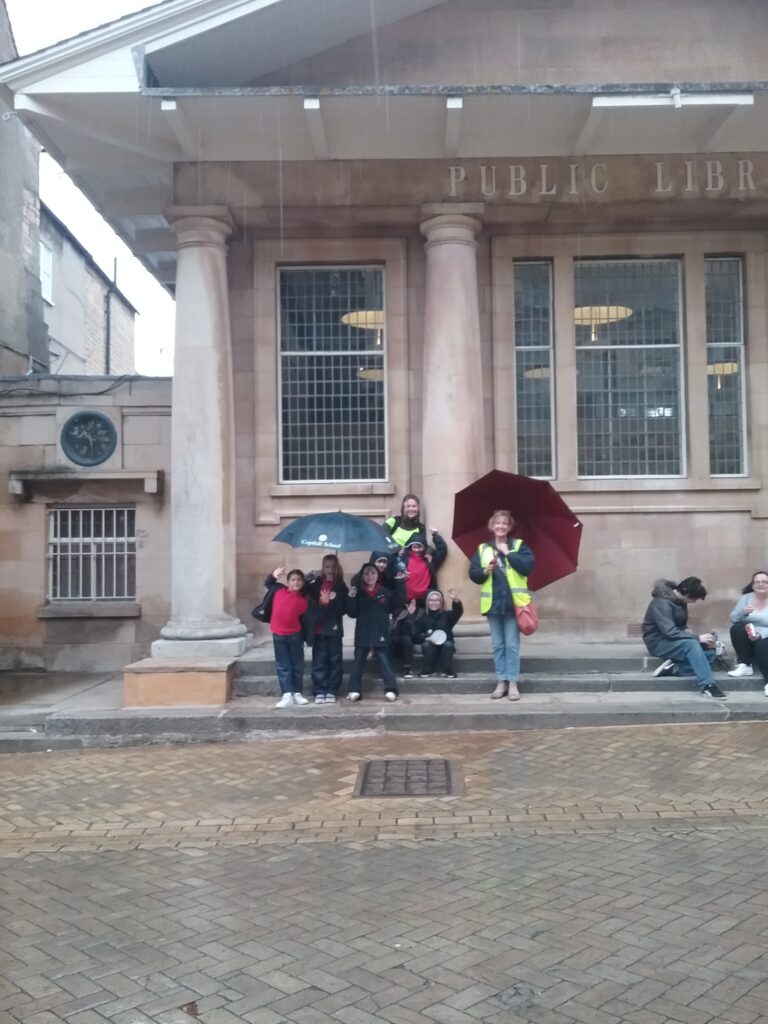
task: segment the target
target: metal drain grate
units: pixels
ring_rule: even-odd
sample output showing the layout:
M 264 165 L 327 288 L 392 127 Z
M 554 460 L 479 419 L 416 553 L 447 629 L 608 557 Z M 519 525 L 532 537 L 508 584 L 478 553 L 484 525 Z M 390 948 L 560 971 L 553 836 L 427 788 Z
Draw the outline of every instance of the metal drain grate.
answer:
M 361 764 L 354 795 L 358 797 L 385 797 L 446 796 L 463 792 L 461 772 L 447 759 L 384 759 L 365 761 Z

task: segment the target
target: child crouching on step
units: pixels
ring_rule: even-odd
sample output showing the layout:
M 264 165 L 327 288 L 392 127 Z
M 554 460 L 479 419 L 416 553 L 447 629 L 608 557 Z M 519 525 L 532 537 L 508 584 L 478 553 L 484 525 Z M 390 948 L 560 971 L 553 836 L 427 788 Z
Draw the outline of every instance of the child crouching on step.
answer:
M 426 598 L 426 611 L 418 620 L 417 631 L 413 641 L 422 645 L 422 668 L 420 678 L 441 674 L 448 678 L 457 678 L 453 663 L 456 646 L 452 629 L 463 615 L 463 606 L 457 595 L 455 590 L 451 588 L 447 591 L 452 604 L 450 610 L 445 610 L 443 594 L 438 590 L 430 590 Z

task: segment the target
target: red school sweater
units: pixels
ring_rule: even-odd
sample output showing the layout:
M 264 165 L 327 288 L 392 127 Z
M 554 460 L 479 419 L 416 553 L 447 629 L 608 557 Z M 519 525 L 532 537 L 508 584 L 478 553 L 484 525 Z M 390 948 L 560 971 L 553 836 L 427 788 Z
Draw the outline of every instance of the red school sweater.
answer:
M 285 587 L 280 587 L 274 596 L 270 621 L 271 632 L 278 635 L 285 636 L 301 632 L 302 627 L 300 619 L 307 609 L 308 605 L 307 599 L 302 593 L 289 590 Z

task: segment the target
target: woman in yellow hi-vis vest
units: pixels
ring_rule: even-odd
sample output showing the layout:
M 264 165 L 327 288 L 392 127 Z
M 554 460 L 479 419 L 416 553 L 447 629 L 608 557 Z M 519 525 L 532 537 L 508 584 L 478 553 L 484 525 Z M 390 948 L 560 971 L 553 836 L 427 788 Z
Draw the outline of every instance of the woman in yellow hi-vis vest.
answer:
M 512 536 L 515 523 L 510 511 L 496 510 L 487 524 L 492 537 L 489 542 L 481 544 L 471 561 L 469 575 L 472 581 L 481 585 L 481 613 L 487 617 L 491 634 L 494 664 L 497 684 L 491 696 L 493 700 L 507 696 L 511 700 L 519 700 L 520 635 L 514 608 L 514 594 L 528 594 L 527 578 L 534 566 L 534 554 L 521 539 Z

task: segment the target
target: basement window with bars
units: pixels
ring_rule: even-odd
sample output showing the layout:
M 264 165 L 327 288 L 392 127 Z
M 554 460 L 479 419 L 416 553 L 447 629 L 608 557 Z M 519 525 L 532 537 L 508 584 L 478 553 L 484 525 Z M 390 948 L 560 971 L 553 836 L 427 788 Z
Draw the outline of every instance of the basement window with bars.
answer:
M 48 590 L 48 601 L 97 601 L 136 600 L 136 547 L 135 508 L 127 506 L 113 507 L 65 507 L 48 509 Z
M 386 342 L 383 268 L 370 266 L 282 267 L 279 276 L 279 341 L 280 451 L 281 483 L 375 481 L 387 478 L 385 349 Z

